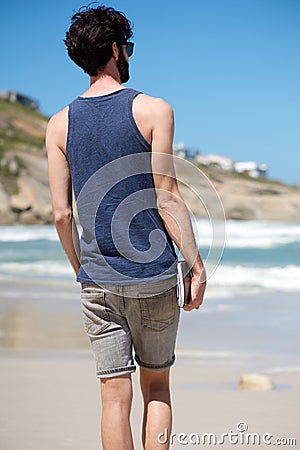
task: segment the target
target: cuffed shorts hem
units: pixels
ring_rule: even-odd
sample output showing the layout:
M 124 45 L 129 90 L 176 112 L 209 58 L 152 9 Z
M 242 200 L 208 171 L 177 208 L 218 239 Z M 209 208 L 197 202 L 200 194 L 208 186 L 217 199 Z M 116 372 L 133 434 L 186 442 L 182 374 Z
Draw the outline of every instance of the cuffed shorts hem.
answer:
M 138 365 L 144 369 L 152 370 L 157 371 L 165 369 L 171 367 L 175 362 L 175 355 L 173 355 L 171 359 L 165 363 L 160 365 L 161 364 L 149 364 L 142 361 L 140 359 L 137 355 L 135 355 L 135 359 Z
M 101 371 L 98 371 L 96 374 L 97 378 L 109 378 L 111 377 L 123 375 L 134 372 L 136 371 L 136 367 L 135 365 L 131 365 L 131 366 L 122 367 L 114 369 L 110 369 Z

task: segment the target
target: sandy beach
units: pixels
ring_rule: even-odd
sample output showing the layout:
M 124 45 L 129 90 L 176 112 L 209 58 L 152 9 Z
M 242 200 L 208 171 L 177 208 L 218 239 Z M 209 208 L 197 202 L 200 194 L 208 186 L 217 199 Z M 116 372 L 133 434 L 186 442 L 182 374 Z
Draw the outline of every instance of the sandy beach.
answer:
M 2 355 L 0 360 L 1 380 L 0 400 L 1 404 L 1 449 L 6 450 L 51 450 L 55 449 L 92 450 L 100 449 L 99 437 L 100 409 L 99 383 L 93 375 L 94 371 L 93 361 L 88 351 L 77 354 L 73 352 L 48 352 L 36 355 L 32 354 Z M 299 373 L 277 373 L 271 375 L 277 387 L 273 392 L 243 392 L 237 390 L 236 381 L 243 370 L 242 366 L 228 367 L 224 365 L 195 367 L 192 359 L 182 366 L 179 358 L 172 372 L 174 419 L 173 433 L 180 434 L 212 432 L 219 436 L 230 429 L 236 433 L 238 422 L 247 422 L 249 432 L 270 433 L 277 437 L 296 437 L 298 442 L 300 438 L 298 425 L 300 385 Z M 140 431 L 142 403 L 138 388 L 138 373 L 133 375 L 134 387 L 134 403 L 132 413 L 132 422 L 136 449 L 141 449 Z M 178 449 L 185 447 L 175 438 L 171 448 Z M 227 444 L 223 448 L 244 448 L 245 446 Z M 260 444 L 259 448 L 269 448 Z M 286 448 L 299 448 L 298 445 Z
M 0 326 L 1 335 L 0 362 L 1 379 L 0 392 L 0 450 L 59 450 L 71 448 L 75 450 L 100 450 L 99 426 L 101 413 L 99 383 L 95 376 L 94 362 L 88 340 L 82 327 L 78 285 L 70 283 L 31 282 L 19 284 L 1 281 Z M 196 444 L 196 434 L 200 440 L 203 433 L 214 433 L 219 442 L 223 433 L 236 432 L 240 443 L 235 445 L 226 440 L 224 444 L 214 445 L 226 448 L 271 448 L 268 444 L 252 445 L 241 444 L 241 438 L 248 433 L 258 433 L 262 442 L 264 433 L 271 433 L 270 441 L 273 448 L 281 445 L 275 445 L 275 438 L 296 438 L 296 445 L 285 445 L 284 448 L 300 448 L 300 433 L 298 423 L 300 412 L 299 401 L 300 389 L 299 366 L 293 358 L 293 344 L 290 355 L 266 351 L 251 352 L 247 336 L 240 333 L 239 327 L 244 328 L 241 321 L 235 329 L 228 315 L 213 313 L 203 310 L 199 323 L 207 323 L 207 329 L 203 328 L 203 335 L 196 335 L 192 346 L 187 346 L 188 330 L 192 327 L 193 317 L 182 317 L 176 355 L 177 359 L 172 371 L 172 395 L 174 412 L 173 435 L 171 449 L 202 447 L 207 448 L 213 447 L 208 442 Z M 242 391 L 237 388 L 240 375 L 250 372 L 263 373 L 270 376 L 276 388 L 266 392 Z M 142 407 L 142 402 L 138 387 L 138 371 L 133 375 L 134 401 L 132 412 L 132 424 L 136 449 L 142 449 L 140 436 Z M 260 329 L 258 325 L 258 334 L 250 333 L 259 350 Z M 215 340 L 210 339 L 211 347 L 203 338 L 209 335 L 209 329 Z M 211 299 L 210 304 L 215 308 L 222 302 Z M 226 335 L 231 328 L 231 336 L 226 345 Z M 238 431 L 236 427 L 248 427 L 247 431 Z M 238 346 L 230 345 L 236 339 Z M 230 305 L 230 298 L 225 303 Z

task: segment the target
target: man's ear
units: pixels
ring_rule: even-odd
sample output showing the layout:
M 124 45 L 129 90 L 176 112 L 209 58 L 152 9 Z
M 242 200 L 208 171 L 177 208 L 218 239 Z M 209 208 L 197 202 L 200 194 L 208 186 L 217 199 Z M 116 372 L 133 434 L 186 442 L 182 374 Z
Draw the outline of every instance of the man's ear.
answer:
M 112 45 L 113 54 L 113 58 L 116 62 L 118 60 L 119 54 L 119 49 L 116 42 L 113 42 Z

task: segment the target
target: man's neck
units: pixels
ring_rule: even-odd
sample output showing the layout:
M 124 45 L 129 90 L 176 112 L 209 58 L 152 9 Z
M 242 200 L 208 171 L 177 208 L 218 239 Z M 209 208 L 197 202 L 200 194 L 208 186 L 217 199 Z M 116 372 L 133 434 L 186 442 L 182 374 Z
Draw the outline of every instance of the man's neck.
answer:
M 120 76 L 118 72 L 106 70 L 106 71 L 101 72 L 96 76 L 90 77 L 90 86 L 88 90 L 84 92 L 83 96 L 89 97 L 90 96 L 104 95 L 115 91 L 123 88 L 120 80 Z

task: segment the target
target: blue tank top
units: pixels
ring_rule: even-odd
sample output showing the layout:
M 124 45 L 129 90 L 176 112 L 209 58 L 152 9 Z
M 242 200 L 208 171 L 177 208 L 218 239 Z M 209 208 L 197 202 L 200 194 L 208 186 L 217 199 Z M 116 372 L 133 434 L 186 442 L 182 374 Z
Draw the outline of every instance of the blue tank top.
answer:
M 107 95 L 87 98 L 79 97 L 69 105 L 68 122 L 68 132 L 66 154 L 68 160 L 82 234 L 80 240 L 80 261 L 81 265 L 76 281 L 97 284 L 109 284 L 130 285 L 170 279 L 176 276 L 176 263 L 177 259 L 173 244 L 165 228 L 157 209 L 155 188 L 151 168 L 151 148 L 140 132 L 135 122 L 132 111 L 132 101 L 139 92 L 129 88 L 124 88 Z

